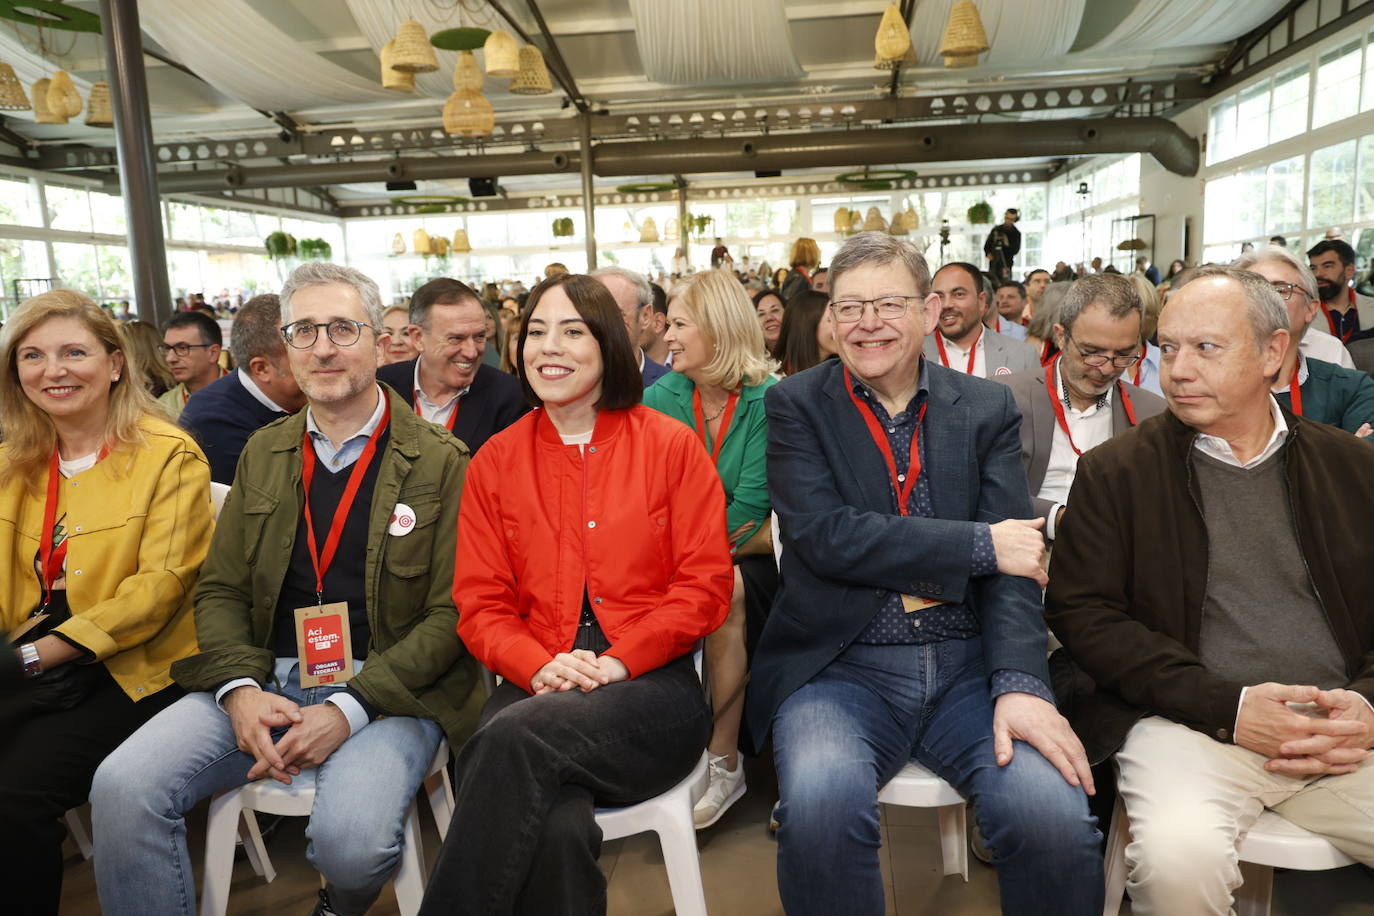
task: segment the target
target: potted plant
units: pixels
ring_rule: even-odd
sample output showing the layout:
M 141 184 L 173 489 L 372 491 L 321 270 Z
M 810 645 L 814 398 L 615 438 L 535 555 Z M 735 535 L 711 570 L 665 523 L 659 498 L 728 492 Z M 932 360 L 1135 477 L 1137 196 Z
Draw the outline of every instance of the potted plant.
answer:
M 986 201 L 980 201 L 969 208 L 967 212 L 967 219 L 970 224 L 984 224 L 992 222 L 994 213 L 990 204 Z
M 552 233 L 556 238 L 563 237 L 572 237 L 575 233 L 575 227 L 572 218 L 568 217 L 555 219 L 552 224 Z
M 297 240 L 290 234 L 279 230 L 268 235 L 264 241 L 264 245 L 270 258 L 275 259 L 283 259 L 297 254 Z
M 296 249 L 301 258 L 313 260 L 330 260 L 332 253 L 332 246 L 326 240 L 319 238 L 308 238 L 297 240 Z

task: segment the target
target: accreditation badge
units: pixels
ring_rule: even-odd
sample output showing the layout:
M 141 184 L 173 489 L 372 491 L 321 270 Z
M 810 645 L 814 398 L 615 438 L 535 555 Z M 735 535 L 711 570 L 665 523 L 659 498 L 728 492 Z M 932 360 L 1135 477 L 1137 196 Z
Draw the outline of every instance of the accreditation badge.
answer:
M 945 603 L 945 602 L 920 596 L 902 594 L 901 597 L 904 613 L 909 614 L 924 610 Z
M 343 601 L 295 609 L 295 615 L 300 681 L 301 688 L 343 683 L 352 677 L 354 672 L 351 648 L 351 637 L 347 604 Z

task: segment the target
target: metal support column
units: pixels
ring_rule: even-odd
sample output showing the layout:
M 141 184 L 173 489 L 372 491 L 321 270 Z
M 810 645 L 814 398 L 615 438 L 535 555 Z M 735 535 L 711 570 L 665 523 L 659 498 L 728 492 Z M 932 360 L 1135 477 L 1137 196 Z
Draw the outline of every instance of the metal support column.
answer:
M 678 237 L 684 260 L 684 274 L 691 272 L 690 238 L 689 233 L 687 198 L 687 181 L 681 176 L 676 176 L 676 181 L 678 188 Z
M 137 0 L 100 0 L 102 31 L 112 98 L 121 192 L 125 204 L 135 302 L 139 317 L 160 326 L 171 314 L 172 309 L 149 106 Z
M 593 170 L 591 138 L 592 130 L 590 113 L 584 111 L 581 115 L 581 136 L 580 157 L 587 268 L 588 272 L 597 268 L 597 254 L 595 232 Z

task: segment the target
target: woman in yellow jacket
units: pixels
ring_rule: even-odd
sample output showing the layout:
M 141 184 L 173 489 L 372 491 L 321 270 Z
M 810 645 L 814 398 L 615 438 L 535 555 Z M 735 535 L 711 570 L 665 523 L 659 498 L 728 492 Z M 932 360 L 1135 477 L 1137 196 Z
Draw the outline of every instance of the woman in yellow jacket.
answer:
M 58 913 L 62 871 L 63 812 L 84 802 L 96 767 L 127 736 L 181 694 L 168 674 L 172 662 L 196 651 L 191 595 L 210 542 L 212 522 L 208 462 L 188 435 L 163 419 L 126 354 L 116 327 L 97 305 L 81 294 L 62 289 L 23 302 L 0 337 L 0 558 L 0 631 L 8 637 L 0 652 L 0 879 L 7 903 L 21 913 Z

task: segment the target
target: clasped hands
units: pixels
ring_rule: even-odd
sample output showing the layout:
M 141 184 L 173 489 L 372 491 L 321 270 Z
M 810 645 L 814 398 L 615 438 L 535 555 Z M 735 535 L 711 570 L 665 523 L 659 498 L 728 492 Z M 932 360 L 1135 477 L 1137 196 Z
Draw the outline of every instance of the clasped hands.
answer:
M 344 713 L 335 704 L 323 703 L 303 707 L 285 697 L 245 685 L 231 691 L 224 697 L 223 706 L 229 714 L 239 749 L 256 758 L 247 775 L 251 781 L 268 775 L 288 786 L 301 769 L 319 766 L 350 736 L 350 726 Z M 271 729 L 289 727 L 279 741 L 272 741 Z
M 548 693 L 578 689 L 585 693 L 610 683 L 628 679 L 629 673 L 625 665 L 618 659 L 608 655 L 599 656 L 586 649 L 575 649 L 570 652 L 559 653 L 537 671 L 531 679 L 531 692 L 536 696 Z
M 1369 755 L 1369 748 L 1374 745 L 1374 711 L 1361 695 L 1345 689 L 1321 690 L 1312 686 L 1285 685 L 1271 682 L 1248 687 L 1236 721 L 1234 740 L 1236 744 L 1268 757 L 1264 767 L 1269 772 L 1294 777 L 1353 773 Z M 1314 704 L 1309 714 L 1292 710 L 1287 703 Z

